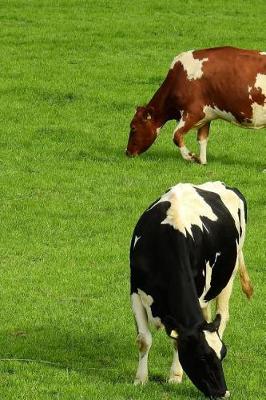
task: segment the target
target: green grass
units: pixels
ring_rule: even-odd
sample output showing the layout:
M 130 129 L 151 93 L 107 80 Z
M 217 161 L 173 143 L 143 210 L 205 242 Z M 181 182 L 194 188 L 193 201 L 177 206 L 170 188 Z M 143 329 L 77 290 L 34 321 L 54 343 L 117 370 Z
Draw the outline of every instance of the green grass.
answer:
M 0 15 L 0 120 L 0 214 L 1 222 L 0 239 L 1 269 L 0 288 L 1 304 L 0 355 L 0 399 L 77 400 L 138 400 L 203 399 L 187 378 L 181 386 L 173 387 L 165 383 L 171 361 L 170 341 L 162 331 L 155 335 L 150 364 L 151 382 L 142 388 L 132 386 L 137 363 L 134 322 L 130 311 L 128 254 L 131 233 L 141 212 L 168 187 L 182 181 L 200 183 L 209 180 L 221 180 L 240 189 L 248 200 L 249 218 L 245 252 L 246 260 L 256 293 L 251 303 L 245 300 L 237 278 L 231 303 L 231 319 L 224 338 L 230 350 L 223 366 L 233 399 L 266 399 L 265 380 L 265 188 L 265 131 L 248 131 L 220 122 L 213 123 L 206 167 L 184 163 L 172 142 L 173 123 L 168 124 L 150 150 L 137 159 L 127 159 L 123 154 L 135 105 L 146 104 L 162 81 L 174 56 L 183 50 L 227 44 L 265 50 L 265 1 L 159 1 L 97 1 L 67 0 L 63 1 L 11 0 L 1 2 Z M 196 151 L 195 134 L 190 133 L 186 142 Z

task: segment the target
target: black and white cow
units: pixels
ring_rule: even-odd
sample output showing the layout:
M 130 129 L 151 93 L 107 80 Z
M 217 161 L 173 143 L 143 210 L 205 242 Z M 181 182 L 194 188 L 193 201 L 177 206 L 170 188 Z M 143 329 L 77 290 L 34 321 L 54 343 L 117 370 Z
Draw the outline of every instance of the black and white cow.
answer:
M 144 384 L 148 379 L 148 355 L 152 342 L 152 336 L 149 329 L 149 322 L 158 328 L 164 327 L 168 335 L 174 339 L 174 356 L 170 372 L 169 383 L 180 383 L 182 379 L 183 369 L 197 388 L 210 398 L 229 397 L 226 385 L 222 365 L 226 350 L 222 337 L 229 315 L 229 302 L 235 273 L 239 267 L 242 289 L 249 298 L 252 294 L 252 289 L 244 262 L 242 249 L 244 240 L 247 209 L 244 197 L 237 189 L 226 187 L 222 182 L 211 182 L 200 185 L 180 184 L 173 187 L 147 209 L 140 218 L 133 233 L 130 251 L 131 283 L 131 299 L 138 332 L 137 339 L 139 350 L 139 362 L 134 384 Z M 211 323 L 210 301 L 216 299 L 216 318 Z

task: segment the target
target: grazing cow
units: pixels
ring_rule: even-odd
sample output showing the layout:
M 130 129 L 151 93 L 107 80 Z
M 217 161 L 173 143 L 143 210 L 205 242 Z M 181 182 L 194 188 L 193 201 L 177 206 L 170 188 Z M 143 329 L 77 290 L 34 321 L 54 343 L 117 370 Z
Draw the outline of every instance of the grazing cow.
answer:
M 205 164 L 207 163 L 206 153 L 210 124 L 212 120 L 220 118 L 246 128 L 253 128 L 258 129 L 266 126 L 266 53 L 252 50 L 246 50 L 230 47 L 222 47 L 202 50 L 188 51 L 180 54 L 173 61 L 166 78 L 149 103 L 144 107 L 138 107 L 130 126 L 130 133 L 126 152 L 127 156 L 135 156 L 147 150 L 155 140 L 159 133 L 161 127 L 169 120 L 177 120 L 178 124 L 174 132 L 173 141 L 179 148 L 184 159 Z M 193 128 L 197 129 L 197 135 L 200 151 L 199 157 L 189 151 L 185 145 L 184 135 Z
M 152 338 L 149 328 L 149 322 L 158 328 L 164 327 L 168 335 L 174 339 L 174 356 L 170 372 L 169 382 L 181 382 L 183 369 L 197 388 L 210 398 L 229 397 L 222 368 L 222 360 L 227 352 L 222 337 L 229 315 L 229 300 L 236 271 L 239 267 L 242 289 L 249 298 L 252 294 L 252 289 L 244 262 L 242 249 L 244 240 L 247 211 L 245 199 L 238 190 L 229 188 L 220 182 L 210 182 L 201 185 L 179 184 L 173 187 L 147 209 L 138 221 L 133 234 L 130 251 L 131 283 L 131 300 L 137 328 L 137 341 L 139 349 L 139 363 L 134 383 L 145 383 L 148 379 L 148 353 L 152 343 Z M 211 323 L 210 301 L 216 298 L 216 318 Z

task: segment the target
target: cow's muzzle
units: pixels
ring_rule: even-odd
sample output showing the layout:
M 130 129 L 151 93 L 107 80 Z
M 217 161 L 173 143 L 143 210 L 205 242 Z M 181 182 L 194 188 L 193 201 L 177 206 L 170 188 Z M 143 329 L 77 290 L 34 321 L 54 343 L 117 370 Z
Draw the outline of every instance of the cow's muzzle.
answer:
M 139 154 L 137 153 L 133 153 L 129 152 L 128 148 L 127 150 L 126 148 L 125 153 L 127 156 L 133 158 L 131 157 L 135 157 Z

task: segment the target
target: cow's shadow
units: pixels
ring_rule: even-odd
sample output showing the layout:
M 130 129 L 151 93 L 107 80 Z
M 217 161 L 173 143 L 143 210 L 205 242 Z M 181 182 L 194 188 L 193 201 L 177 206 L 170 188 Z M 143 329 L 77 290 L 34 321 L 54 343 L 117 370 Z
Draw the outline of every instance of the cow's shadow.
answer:
M 211 169 L 213 163 L 217 164 L 219 163 L 223 165 L 233 167 L 240 166 L 247 167 L 250 169 L 254 169 L 260 172 L 264 171 L 266 169 L 266 165 L 264 160 L 254 159 L 249 159 L 241 154 L 232 156 L 222 153 L 216 154 L 212 152 L 208 152 L 207 156 L 208 164 L 205 166 L 201 166 L 195 163 L 191 163 L 183 160 L 178 149 L 174 148 L 165 149 L 155 148 L 150 151 L 148 151 L 135 158 L 129 158 L 125 155 L 124 151 L 118 148 L 109 149 L 98 149 L 101 153 L 104 160 L 109 160 L 116 163 L 122 162 L 124 163 L 126 159 L 130 162 L 138 162 L 138 160 L 153 163 L 166 161 L 173 162 L 179 167 L 183 168 L 190 167 L 193 165 L 198 167 Z
M 5 369 L 4 363 L 6 360 L 6 367 L 9 371 L 11 362 L 36 365 L 36 370 L 41 365 L 46 368 L 64 371 L 68 374 L 75 373 L 82 375 L 82 379 L 87 380 L 88 384 L 94 381 L 101 382 L 104 384 L 119 385 L 124 384 L 133 386 L 133 380 L 137 365 L 137 350 L 134 342 L 134 338 L 130 335 L 121 337 L 118 333 L 102 334 L 104 333 L 89 332 L 85 335 L 77 334 L 77 331 L 73 332 L 65 331 L 61 329 L 53 329 L 49 327 L 36 327 L 33 331 L 32 329 L 26 330 L 25 334 L 19 332 L 17 336 L 11 335 L 5 332 L 1 332 L 3 347 L 2 345 L 0 358 L 2 362 L 2 369 Z M 163 392 L 167 392 L 172 396 L 181 394 L 187 398 L 201 399 L 205 398 L 191 385 L 171 385 L 166 382 L 166 376 L 150 373 L 150 384 L 163 385 Z M 139 390 L 144 390 L 141 386 Z
M 247 167 L 255 169 L 259 171 L 263 171 L 266 167 L 266 165 L 264 161 L 243 158 L 241 155 L 238 157 L 231 157 L 226 154 L 218 154 L 209 153 L 207 156 L 208 163 L 205 167 L 195 163 L 194 165 L 198 165 L 198 167 L 206 168 L 211 168 L 212 163 L 220 163 L 227 166 L 234 167 L 238 166 L 238 165 Z M 150 153 L 146 153 L 141 157 L 145 157 L 145 160 L 154 162 L 157 161 L 161 161 L 165 160 L 174 161 L 180 166 L 191 166 L 191 163 L 184 160 L 182 158 L 178 151 L 167 150 L 159 151 L 156 150 Z

